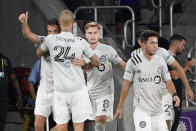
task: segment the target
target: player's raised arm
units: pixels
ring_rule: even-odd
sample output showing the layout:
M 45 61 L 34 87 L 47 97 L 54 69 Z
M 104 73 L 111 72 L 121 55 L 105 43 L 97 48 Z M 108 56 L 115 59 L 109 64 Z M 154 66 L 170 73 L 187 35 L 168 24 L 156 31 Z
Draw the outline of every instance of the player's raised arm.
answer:
M 30 28 L 28 24 L 28 12 L 24 13 L 19 16 L 19 21 L 21 22 L 22 26 L 22 32 L 24 37 L 30 41 L 35 44 L 38 42 L 38 36 L 36 34 L 32 33 Z

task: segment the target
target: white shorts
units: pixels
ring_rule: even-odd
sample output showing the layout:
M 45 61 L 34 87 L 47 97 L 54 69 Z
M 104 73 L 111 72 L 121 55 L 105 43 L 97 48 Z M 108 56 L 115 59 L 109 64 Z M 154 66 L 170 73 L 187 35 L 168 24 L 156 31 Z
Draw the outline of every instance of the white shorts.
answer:
M 90 100 L 86 86 L 81 89 L 70 93 L 60 92 L 54 92 L 54 119 L 57 124 L 64 124 L 68 122 L 71 118 L 72 116 L 72 121 L 76 123 L 84 122 L 85 120 L 89 119 L 92 114 L 92 108 Z
M 168 130 L 167 126 L 166 121 L 164 118 L 163 114 L 154 115 L 150 115 L 147 113 L 141 110 L 142 109 L 135 108 L 133 115 L 134 119 L 135 130 L 138 131 L 168 131 Z
M 53 109 L 53 103 L 54 97 L 53 93 L 46 93 L 42 92 L 38 89 L 36 100 L 35 104 L 35 108 L 34 113 L 35 115 L 39 115 L 47 117 L 49 117 L 49 116 L 51 113 Z
M 93 110 L 93 114 L 92 119 L 95 119 L 96 116 L 103 116 L 103 115 L 107 116 L 107 121 L 112 121 L 113 119 L 113 109 L 114 95 L 112 94 L 105 96 L 104 97 L 93 100 L 91 100 Z
M 174 116 L 173 101 L 172 97 L 170 93 L 165 94 L 167 95 L 162 96 L 162 105 L 165 119 L 168 120 L 173 120 Z

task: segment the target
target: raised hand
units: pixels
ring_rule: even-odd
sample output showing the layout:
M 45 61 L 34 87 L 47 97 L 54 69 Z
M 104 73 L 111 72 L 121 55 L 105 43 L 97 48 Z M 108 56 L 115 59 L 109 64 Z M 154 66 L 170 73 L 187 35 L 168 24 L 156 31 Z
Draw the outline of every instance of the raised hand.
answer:
M 20 18 L 18 18 L 21 23 L 27 23 L 28 19 L 28 12 L 24 13 L 23 13 L 18 17 Z

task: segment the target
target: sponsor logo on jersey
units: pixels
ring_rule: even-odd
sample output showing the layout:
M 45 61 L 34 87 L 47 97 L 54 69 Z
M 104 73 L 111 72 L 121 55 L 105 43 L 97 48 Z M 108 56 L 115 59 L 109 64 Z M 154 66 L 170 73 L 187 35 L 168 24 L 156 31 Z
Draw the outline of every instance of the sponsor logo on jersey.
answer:
M 153 80 L 154 79 L 150 77 L 148 78 L 139 78 L 139 82 L 152 82 Z
M 100 60 L 103 64 L 106 60 L 106 57 L 107 56 L 103 55 L 100 57 Z
M 105 66 L 106 65 L 102 64 L 98 67 L 97 68 L 98 70 L 102 72 L 103 71 L 105 70 Z
M 159 84 L 161 81 L 161 77 L 159 76 L 155 76 L 154 78 L 154 82 L 157 84 Z
M 139 125 L 141 128 L 145 128 L 146 126 L 146 122 L 145 121 L 141 121 L 139 124 Z
M 150 77 L 146 77 L 144 78 L 140 77 L 139 80 L 139 82 L 156 82 L 154 83 L 159 84 L 161 81 L 161 77 L 159 76 L 155 76 L 154 78 Z
M 163 72 L 163 67 L 158 67 L 157 72 L 160 74 L 164 73 Z

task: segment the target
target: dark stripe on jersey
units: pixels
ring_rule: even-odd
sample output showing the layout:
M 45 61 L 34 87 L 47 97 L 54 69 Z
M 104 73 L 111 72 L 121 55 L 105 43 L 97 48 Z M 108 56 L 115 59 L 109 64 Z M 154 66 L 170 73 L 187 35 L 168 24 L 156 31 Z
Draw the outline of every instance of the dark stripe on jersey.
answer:
M 131 60 L 134 65 L 136 65 L 136 64 L 132 58 Z
M 138 64 L 140 62 L 134 57 L 133 57 Z
M 135 56 L 139 59 L 140 62 L 142 62 L 142 61 L 138 55 Z

